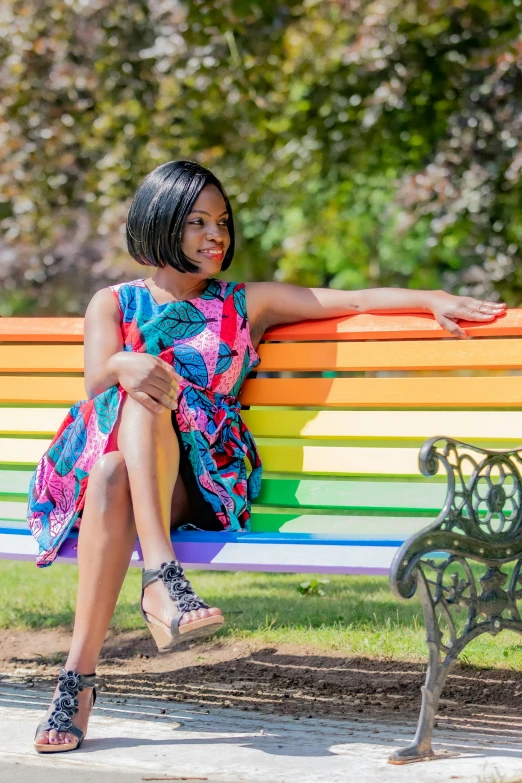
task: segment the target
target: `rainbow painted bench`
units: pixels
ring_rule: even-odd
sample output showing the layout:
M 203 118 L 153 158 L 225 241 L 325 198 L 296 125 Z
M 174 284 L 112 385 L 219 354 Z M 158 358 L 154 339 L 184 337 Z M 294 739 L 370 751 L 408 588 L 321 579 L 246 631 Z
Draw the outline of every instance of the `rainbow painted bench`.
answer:
M 264 467 L 262 490 L 253 511 L 251 534 L 180 532 L 173 535 L 177 555 L 186 566 L 224 570 L 388 574 L 395 554 L 404 541 L 427 525 L 443 506 L 447 491 L 442 474 L 428 481 L 418 473 L 418 450 L 427 437 L 441 431 L 486 447 L 508 448 L 522 437 L 522 377 L 512 373 L 521 365 L 522 328 L 522 310 L 513 310 L 494 324 L 468 327 L 474 341 L 451 340 L 430 316 L 359 315 L 273 328 L 267 332 L 259 349 L 261 360 L 257 376 L 245 382 L 241 397 L 245 419 L 259 445 Z M 37 547 L 24 522 L 29 476 L 72 402 L 85 397 L 83 385 L 83 318 L 0 318 L 0 558 L 34 559 Z M 61 561 L 74 562 L 78 538 L 73 533 L 61 548 Z M 138 566 L 142 559 L 138 543 L 131 562 Z
M 250 534 L 179 532 L 172 535 L 177 555 L 187 567 L 250 571 L 390 574 L 391 588 L 400 599 L 420 595 L 426 625 L 429 660 L 417 732 L 412 744 L 395 752 L 389 760 L 398 765 L 433 757 L 431 737 L 440 695 L 449 671 L 468 642 L 484 632 L 496 634 L 505 628 L 522 633 L 522 451 L 522 439 L 522 310 L 512 310 L 492 325 L 463 325 L 476 340 L 456 342 L 428 316 L 361 315 L 274 328 L 267 332 L 259 349 L 261 360 L 256 377 L 246 380 L 241 395 L 245 419 L 256 438 L 264 464 L 262 491 L 253 510 L 253 526 Z M 24 522 L 29 480 L 34 467 L 72 402 L 83 397 L 83 319 L 5 319 L 0 319 L 0 558 L 34 559 L 37 547 Z M 60 560 L 75 562 L 77 537 L 72 534 L 62 547 Z M 131 562 L 141 564 L 139 543 Z M 432 436 L 450 432 L 452 437 Z

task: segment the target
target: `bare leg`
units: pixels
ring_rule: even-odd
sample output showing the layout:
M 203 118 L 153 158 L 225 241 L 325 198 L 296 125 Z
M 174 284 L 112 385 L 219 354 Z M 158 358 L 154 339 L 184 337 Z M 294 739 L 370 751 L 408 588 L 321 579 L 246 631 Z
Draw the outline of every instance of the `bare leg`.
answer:
M 79 579 L 75 620 L 71 646 L 65 668 L 86 675 L 95 671 L 99 655 L 129 563 L 136 537 L 126 465 L 122 454 L 116 451 L 104 455 L 96 462 L 90 474 L 79 537 L 78 556 Z M 74 718 L 74 724 L 86 732 L 92 690 L 86 689 L 78 695 L 79 711 Z M 39 735 L 39 742 L 45 745 L 47 738 L 51 744 L 75 741 L 74 735 L 50 729 Z M 57 688 L 52 699 L 57 696 Z
M 170 537 L 171 511 L 174 490 L 179 470 L 179 443 L 171 422 L 171 411 L 167 409 L 161 414 L 155 414 L 128 396 L 123 405 L 118 435 L 118 447 L 125 458 L 128 474 L 135 522 L 143 554 L 145 568 L 157 568 L 175 558 Z M 143 601 L 143 610 L 168 625 L 173 615 L 174 605 L 162 583 L 156 581 L 146 589 Z M 220 609 L 210 608 L 185 613 L 179 625 L 211 615 L 221 615 Z

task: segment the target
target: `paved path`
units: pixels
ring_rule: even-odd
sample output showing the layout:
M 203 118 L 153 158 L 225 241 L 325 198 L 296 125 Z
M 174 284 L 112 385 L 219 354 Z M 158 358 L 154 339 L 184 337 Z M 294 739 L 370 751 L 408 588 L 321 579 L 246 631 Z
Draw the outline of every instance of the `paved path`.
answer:
M 217 783 L 354 783 L 436 783 L 454 780 L 467 783 L 509 783 L 522 780 L 522 731 L 520 719 L 502 718 L 502 736 L 486 728 L 479 733 L 447 729 L 436 731 L 437 748 L 445 748 L 460 756 L 401 767 L 387 765 L 390 750 L 406 743 L 414 733 L 412 724 L 385 725 L 371 722 L 282 717 L 220 708 L 205 709 L 176 703 L 101 695 L 92 716 L 87 740 L 79 751 L 51 756 L 37 756 L 32 749 L 32 732 L 48 703 L 48 693 L 11 685 L 0 685 L 0 721 L 2 736 L 0 748 L 0 780 L 33 783 L 127 783 L 150 780 L 199 780 Z

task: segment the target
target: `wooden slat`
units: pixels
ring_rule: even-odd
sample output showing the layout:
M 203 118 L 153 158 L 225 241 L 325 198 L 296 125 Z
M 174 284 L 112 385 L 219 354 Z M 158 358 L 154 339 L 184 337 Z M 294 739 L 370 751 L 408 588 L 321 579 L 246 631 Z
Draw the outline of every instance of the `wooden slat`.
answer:
M 315 371 L 328 370 L 351 371 L 400 370 L 514 369 L 522 367 L 522 354 L 518 340 L 508 339 L 465 341 L 416 341 L 370 342 L 304 343 L 298 344 L 286 343 L 261 345 L 259 349 L 261 360 L 259 371 Z
M 316 371 L 329 370 L 352 371 L 395 370 L 513 369 L 522 367 L 522 359 L 518 342 L 511 339 L 498 340 L 426 342 L 420 341 L 352 343 L 345 342 L 337 343 L 266 344 L 259 347 L 261 360 L 260 371 Z M 0 372 L 83 372 L 83 345 L 44 345 L 0 345 Z
M 284 441 L 274 444 L 259 444 L 259 449 L 266 471 L 280 473 L 306 473 L 344 475 L 418 475 L 418 448 L 371 448 L 342 446 L 286 445 Z M 50 439 L 32 439 L 0 438 L 0 464 L 11 465 L 36 465 L 50 443 Z
M 83 327 L 84 319 L 68 317 L 60 318 L 29 318 L 14 317 L 10 318 L 0 318 L 0 341 L 9 342 L 48 342 L 83 343 Z
M 445 484 L 422 478 L 418 481 L 361 481 L 350 478 L 339 479 L 329 478 L 292 478 L 274 477 L 265 471 L 260 495 L 255 502 L 257 506 L 325 509 L 368 512 L 374 511 L 413 514 L 437 514 L 444 502 L 446 491 Z M 28 490 L 32 471 L 21 468 L 17 470 L 0 469 L 0 500 L 26 503 Z
M 422 517 L 359 516 L 346 516 L 267 513 L 253 512 L 252 517 L 252 533 L 259 533 L 277 532 L 282 534 L 301 533 L 338 536 L 356 541 L 381 541 L 386 540 L 403 541 L 426 526 L 430 520 Z
M 0 345 L 0 372 L 83 372 L 83 345 L 42 345 Z
M 65 377 L 30 377 L 29 376 L 0 376 L 0 402 L 7 403 L 46 403 L 68 405 L 86 397 L 83 378 Z
M 301 341 L 319 340 L 397 339 L 397 337 L 415 339 L 449 337 L 448 333 L 439 326 L 431 315 L 421 314 L 413 315 L 365 314 L 318 321 L 307 321 L 296 324 L 275 327 L 266 333 L 265 339 L 270 341 L 289 340 Z M 0 318 L 0 341 L 11 342 L 60 342 L 79 343 L 83 342 L 83 318 Z M 478 325 L 466 322 L 460 323 L 472 336 L 522 336 L 522 309 L 510 309 L 505 316 L 490 324 Z
M 6 435 L 11 434 L 15 435 L 18 434 L 28 435 L 30 434 L 53 435 L 57 430 L 67 413 L 68 408 L 64 407 L 60 408 L 31 408 L 27 407 L 23 408 L 0 407 L 0 434 Z
M 257 379 L 245 381 L 240 400 L 246 405 L 266 405 L 392 407 L 522 407 L 522 377 L 469 378 L 434 378 L 276 379 Z M 9 403 L 22 402 L 64 404 L 70 404 L 85 397 L 83 378 L 51 377 L 0 376 L 0 402 Z
M 431 315 L 423 314 L 411 315 L 365 314 L 318 321 L 305 321 L 300 323 L 274 327 L 266 332 L 263 339 L 269 341 L 349 340 L 385 340 L 401 338 L 406 339 L 446 338 L 451 335 L 440 327 Z M 471 322 L 459 322 L 469 335 L 479 337 L 522 336 L 522 309 L 510 309 L 506 315 L 489 324 L 478 325 Z
M 505 442 L 507 448 L 522 441 L 522 411 L 434 411 L 402 410 L 393 412 L 383 411 L 291 410 L 272 408 L 253 408 L 242 412 L 243 419 L 255 437 L 273 438 L 372 439 L 399 441 L 405 439 L 424 440 L 436 433 L 446 434 L 461 440 Z M 67 414 L 68 407 L 55 408 L 0 407 L 0 435 L 53 435 Z
M 433 407 L 437 408 L 454 407 L 495 407 L 500 408 L 515 407 L 522 408 L 522 377 L 471 377 L 451 378 L 353 378 L 319 379 L 315 378 L 297 379 L 252 379 L 245 382 L 240 398 L 243 405 L 347 406 L 390 408 L 395 407 Z
M 266 471 L 278 473 L 297 473 L 368 476 L 414 476 L 419 475 L 418 458 L 419 449 L 415 448 L 372 448 L 340 446 L 313 446 L 285 445 L 283 442 L 272 445 L 259 444 L 259 451 Z
M 438 433 L 467 441 L 504 441 L 510 445 L 522 443 L 522 411 L 427 411 L 403 410 L 391 412 L 374 410 L 368 411 L 340 411 L 332 410 L 316 411 L 310 410 L 302 411 L 267 408 L 253 408 L 242 412 L 243 419 L 256 437 L 275 438 L 301 438 L 344 439 L 357 438 L 398 440 L 403 439 L 426 439 Z M 0 429 L 2 420 L 2 409 L 0 409 Z
M 446 496 L 446 484 L 426 479 L 417 482 L 393 481 L 360 481 L 349 478 L 342 479 L 314 478 L 276 478 L 269 475 L 262 480 L 261 493 L 255 502 L 257 506 L 280 506 L 288 508 L 322 508 L 372 512 L 378 510 L 382 512 L 425 513 L 437 514 L 442 507 Z

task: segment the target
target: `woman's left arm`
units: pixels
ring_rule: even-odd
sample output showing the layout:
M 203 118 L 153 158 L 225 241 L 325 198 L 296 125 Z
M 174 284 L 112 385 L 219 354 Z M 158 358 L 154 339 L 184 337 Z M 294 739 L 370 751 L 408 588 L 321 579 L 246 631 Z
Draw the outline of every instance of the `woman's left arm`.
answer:
M 247 283 L 247 303 L 250 321 L 264 330 L 276 324 L 292 323 L 303 320 L 327 318 L 360 313 L 405 312 L 431 312 L 440 326 L 457 338 L 467 338 L 466 332 L 456 323 L 458 319 L 481 322 L 491 321 L 505 312 L 505 304 L 477 300 L 470 297 L 457 296 L 441 291 L 414 290 L 395 288 L 380 288 L 350 291 L 321 288 L 307 288 L 275 282 Z

